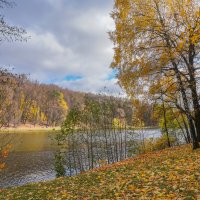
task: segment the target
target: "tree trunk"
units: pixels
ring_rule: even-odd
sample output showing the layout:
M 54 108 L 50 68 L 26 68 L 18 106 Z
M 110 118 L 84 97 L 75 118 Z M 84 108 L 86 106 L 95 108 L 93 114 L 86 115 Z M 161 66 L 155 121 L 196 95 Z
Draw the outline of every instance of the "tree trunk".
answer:
M 164 101 L 163 97 L 163 93 L 161 90 L 161 95 L 162 103 L 163 111 L 164 123 L 164 127 L 167 137 L 167 141 L 168 147 L 171 147 L 171 145 L 169 137 L 169 132 L 167 126 L 167 121 L 166 110 Z
M 181 113 L 182 120 L 186 131 L 187 137 L 188 144 L 189 143 L 191 143 L 191 139 L 189 131 L 188 126 L 182 114 Z
M 192 120 L 191 113 L 189 107 L 189 105 L 186 93 L 181 77 L 177 66 L 175 62 L 173 60 L 172 63 L 174 68 L 174 72 L 175 71 L 178 82 L 182 97 L 184 106 L 186 113 L 189 123 L 190 130 L 192 139 L 193 149 L 196 149 L 200 147 L 198 141 L 196 134 L 195 128 L 193 122 L 193 118 Z
M 189 60 L 189 62 L 186 62 L 186 59 L 184 59 L 186 63 L 188 70 L 190 79 L 189 82 L 189 87 L 191 91 L 193 105 L 194 115 L 194 121 L 196 129 L 198 142 L 200 142 L 200 107 L 197 89 L 195 74 L 194 62 L 194 58 L 195 52 L 194 45 L 191 43 L 189 46 L 188 56 Z
M 198 149 L 196 148 L 200 148 L 197 138 L 196 134 L 195 133 L 195 128 L 193 122 L 193 120 L 191 118 L 190 116 L 188 120 L 189 120 L 190 132 L 191 130 L 192 144 L 193 150 Z

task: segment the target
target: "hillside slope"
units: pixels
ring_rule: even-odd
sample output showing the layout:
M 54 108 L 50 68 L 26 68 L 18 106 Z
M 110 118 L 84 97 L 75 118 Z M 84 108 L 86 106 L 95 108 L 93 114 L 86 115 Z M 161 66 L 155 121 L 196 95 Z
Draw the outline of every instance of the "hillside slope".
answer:
M 155 152 L 144 154 L 128 160 L 110 165 L 107 165 L 99 169 L 93 170 L 74 177 L 57 179 L 53 181 L 46 182 L 35 184 L 30 184 L 26 186 L 4 190 L 0 191 L 0 199 L 13 200 L 17 199 L 22 200 L 35 199 L 33 200 L 60 199 L 107 199 L 176 199 L 200 199 L 200 150 L 192 151 L 190 145 L 184 145 L 186 146 L 177 147 Z

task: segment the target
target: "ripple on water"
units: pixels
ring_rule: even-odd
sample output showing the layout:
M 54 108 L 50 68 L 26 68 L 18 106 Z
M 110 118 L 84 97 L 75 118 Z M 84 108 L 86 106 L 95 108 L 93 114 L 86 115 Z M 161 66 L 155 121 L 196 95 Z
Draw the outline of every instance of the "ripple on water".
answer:
M 11 153 L 8 158 L 6 162 L 7 168 L 0 172 L 0 188 L 10 187 L 23 185 L 32 182 L 37 182 L 41 181 L 55 179 L 56 175 L 54 168 L 54 152 L 52 151 L 43 151 L 39 152 L 21 152 Z

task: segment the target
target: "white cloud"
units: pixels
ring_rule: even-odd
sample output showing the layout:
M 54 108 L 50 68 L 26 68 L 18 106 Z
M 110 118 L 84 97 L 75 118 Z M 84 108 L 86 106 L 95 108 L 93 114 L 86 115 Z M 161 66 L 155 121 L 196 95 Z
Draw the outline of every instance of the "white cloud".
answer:
M 103 92 L 110 93 L 116 95 L 119 93 L 123 93 L 122 89 L 121 89 L 117 83 L 117 79 L 106 80 L 104 79 L 96 79 L 93 77 L 89 77 L 82 79 L 78 80 L 64 81 L 66 80 L 56 82 L 56 84 L 62 87 L 65 87 L 70 88 L 76 91 L 81 91 L 95 93 L 99 93 Z
M 109 15 L 109 13 L 105 13 L 101 11 L 99 11 L 95 9 L 91 9 L 84 13 L 84 12 L 79 14 L 78 16 L 71 21 L 71 25 L 76 29 L 81 32 L 91 36 L 92 37 L 94 36 L 99 37 L 97 36 L 102 37 L 102 35 L 106 35 L 107 34 L 106 32 L 112 29 L 113 29 L 113 21 Z M 103 39 L 106 40 L 107 36 Z
M 108 76 L 112 71 L 109 67 L 113 55 L 112 44 L 108 37 L 107 32 L 113 29 L 113 23 L 109 13 L 112 8 L 112 0 L 93 1 L 89 0 L 83 1 L 77 1 L 72 0 L 66 1 L 60 0 L 55 2 L 54 0 L 48 0 L 38 3 L 34 0 L 30 0 L 27 4 L 22 0 L 18 0 L 19 7 L 16 13 L 16 19 L 11 12 L 13 24 L 14 23 L 24 22 L 25 26 L 31 38 L 27 43 L 3 43 L 0 47 L 0 64 L 14 66 L 17 72 L 24 73 L 30 73 L 31 78 L 39 80 L 41 82 L 52 82 L 64 87 L 76 90 L 83 91 L 97 92 L 105 86 L 111 88 L 115 87 L 116 79 L 108 80 Z M 69 75 L 76 75 L 84 78 L 76 81 L 67 81 L 63 78 Z M 23 12 L 19 13 L 22 5 L 27 5 Z M 39 6 L 37 16 L 31 9 L 37 10 L 35 6 Z M 23 19 L 26 18 L 25 23 Z

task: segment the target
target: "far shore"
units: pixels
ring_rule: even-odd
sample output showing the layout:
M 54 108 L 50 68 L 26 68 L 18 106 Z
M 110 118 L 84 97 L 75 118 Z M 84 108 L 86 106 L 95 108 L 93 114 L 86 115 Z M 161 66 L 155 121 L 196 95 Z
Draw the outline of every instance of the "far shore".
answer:
M 60 129 L 60 127 L 58 126 L 55 127 L 49 126 L 50 127 L 35 125 L 36 126 L 32 125 L 19 125 L 21 126 L 13 127 L 4 127 L 0 129 L 0 132 L 25 132 L 40 131 L 59 131 Z
M 14 126 L 0 128 L 0 133 L 4 133 L 21 132 L 32 132 L 39 131 L 37 132 L 42 131 L 40 132 L 45 131 L 60 131 L 61 129 L 62 128 L 59 126 L 54 127 L 52 126 L 45 127 L 47 126 L 34 125 L 36 126 L 29 124 L 25 124 L 27 125 L 21 125 L 16 127 L 12 127 Z M 144 129 L 142 130 L 151 129 L 160 129 L 157 127 L 126 127 L 133 130 L 140 130 Z

